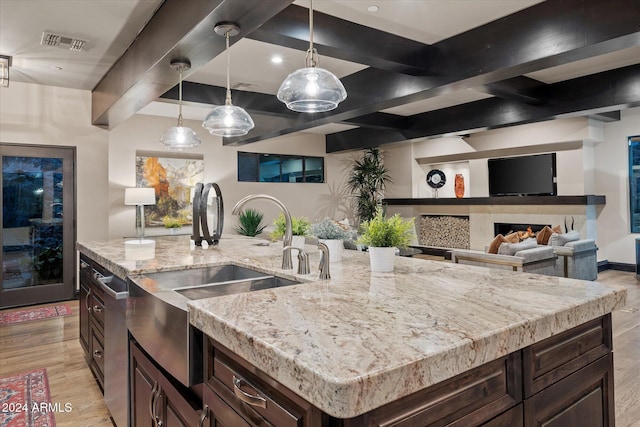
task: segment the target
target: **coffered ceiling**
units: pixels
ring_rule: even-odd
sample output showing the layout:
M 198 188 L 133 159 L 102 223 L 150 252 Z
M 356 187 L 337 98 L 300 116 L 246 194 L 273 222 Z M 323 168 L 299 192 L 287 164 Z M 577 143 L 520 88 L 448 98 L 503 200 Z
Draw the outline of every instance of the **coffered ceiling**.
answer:
M 184 80 L 185 118 L 202 120 L 212 105 L 224 103 L 225 68 L 224 39 L 213 32 L 213 26 L 220 21 L 236 21 L 242 29 L 239 35 L 231 40 L 231 67 L 234 104 L 247 108 L 257 126 L 245 137 L 224 139 L 224 145 L 240 145 L 295 132 L 326 133 L 327 151 L 331 152 L 533 122 L 574 115 L 589 116 L 602 120 L 617 120 L 620 109 L 640 105 L 640 2 L 636 0 L 417 0 L 314 0 L 314 40 L 320 56 L 320 65 L 340 76 L 349 96 L 335 111 L 318 114 L 291 113 L 274 96 L 287 74 L 304 65 L 304 51 L 308 46 L 308 1 L 272 0 L 91 0 L 0 0 L 0 55 L 13 55 L 12 80 L 92 90 L 92 118 L 95 125 L 114 127 L 135 113 L 177 116 L 177 74 L 168 64 L 174 58 L 188 58 L 193 65 Z M 42 30 L 88 40 L 86 52 L 73 52 L 39 45 Z M 278 65 L 270 61 L 276 55 L 283 59 Z M 367 9 L 377 5 L 376 13 Z

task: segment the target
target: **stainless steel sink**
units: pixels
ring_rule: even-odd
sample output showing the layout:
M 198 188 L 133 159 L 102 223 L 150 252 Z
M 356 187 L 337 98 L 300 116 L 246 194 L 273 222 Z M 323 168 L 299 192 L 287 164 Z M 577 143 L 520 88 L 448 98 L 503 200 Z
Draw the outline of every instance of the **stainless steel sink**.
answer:
M 186 288 L 195 286 L 256 278 L 269 277 L 269 274 L 257 271 L 247 268 L 229 264 L 216 266 L 172 271 L 168 271 L 146 274 L 144 275 L 153 280 L 159 285 L 168 289 Z
M 192 300 L 221 296 L 239 293 L 292 285 L 300 283 L 296 281 L 274 276 L 262 276 L 264 277 L 253 278 L 245 280 L 238 280 L 198 286 L 174 289 L 174 291 Z

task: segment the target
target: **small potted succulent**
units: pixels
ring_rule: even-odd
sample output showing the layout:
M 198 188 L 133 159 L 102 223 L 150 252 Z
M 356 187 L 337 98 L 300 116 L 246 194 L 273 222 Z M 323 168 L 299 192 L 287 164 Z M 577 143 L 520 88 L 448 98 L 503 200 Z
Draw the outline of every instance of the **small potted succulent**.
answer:
M 171 234 L 175 234 L 176 233 L 178 229 L 182 228 L 183 224 L 182 220 L 179 218 L 168 216 L 164 216 L 162 220 L 163 224 L 164 224 L 165 228 L 169 229 Z
M 305 242 L 305 237 L 310 231 L 311 224 L 308 218 L 303 216 L 292 216 L 292 231 L 293 237 L 292 242 L 292 246 L 303 249 Z M 278 217 L 274 220 L 273 224 L 275 227 L 274 231 L 270 235 L 273 240 L 277 240 L 284 237 L 285 231 L 285 227 L 286 223 L 284 215 L 281 212 Z
M 338 222 L 328 217 L 312 225 L 311 228 L 311 234 L 317 237 L 319 241 L 326 244 L 329 249 L 329 254 L 330 262 L 338 262 L 342 260 L 342 253 L 344 245 L 343 240 L 351 238 L 353 234 L 349 227 Z
M 249 208 L 241 211 L 238 217 L 239 224 L 234 229 L 238 234 L 251 237 L 254 237 L 260 234 L 266 226 L 263 222 L 264 215 L 259 211 L 254 209 Z
M 367 245 L 370 256 L 371 270 L 378 272 L 391 272 L 394 268 L 395 256 L 396 248 L 407 247 L 410 243 L 413 236 L 414 219 L 404 220 L 398 213 L 388 218 L 384 213 L 382 209 L 378 208 L 375 215 L 372 219 L 363 222 L 360 227 L 361 234 L 357 242 L 362 244 Z

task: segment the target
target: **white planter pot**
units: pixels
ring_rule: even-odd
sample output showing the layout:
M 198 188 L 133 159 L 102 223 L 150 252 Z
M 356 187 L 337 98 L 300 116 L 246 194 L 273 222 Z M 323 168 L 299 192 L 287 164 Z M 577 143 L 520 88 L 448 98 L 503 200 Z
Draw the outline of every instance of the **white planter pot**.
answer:
M 305 241 L 305 236 L 301 236 L 295 235 L 293 236 L 292 237 L 292 242 L 291 246 L 302 249 L 304 249 Z
M 329 251 L 329 258 L 330 262 L 338 262 L 342 261 L 343 245 L 343 241 L 336 239 L 318 239 L 320 243 L 324 243 L 328 247 Z
M 376 272 L 392 272 L 394 269 L 396 247 L 368 247 L 370 258 L 371 271 Z

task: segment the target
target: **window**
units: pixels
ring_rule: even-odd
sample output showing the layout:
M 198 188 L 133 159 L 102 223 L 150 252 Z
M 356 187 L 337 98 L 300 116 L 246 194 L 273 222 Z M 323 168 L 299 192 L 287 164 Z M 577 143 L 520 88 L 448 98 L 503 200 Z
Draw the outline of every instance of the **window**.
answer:
M 629 179 L 630 201 L 630 215 L 631 233 L 640 233 L 640 136 L 629 137 Z
M 238 181 L 243 182 L 298 182 L 324 183 L 324 157 L 312 157 L 293 155 L 287 155 L 259 153 L 238 152 Z

